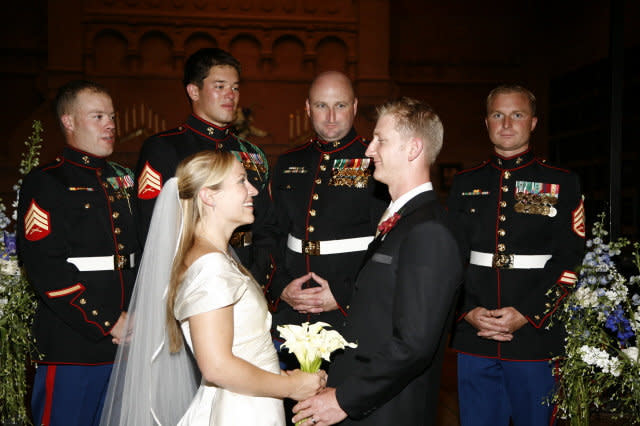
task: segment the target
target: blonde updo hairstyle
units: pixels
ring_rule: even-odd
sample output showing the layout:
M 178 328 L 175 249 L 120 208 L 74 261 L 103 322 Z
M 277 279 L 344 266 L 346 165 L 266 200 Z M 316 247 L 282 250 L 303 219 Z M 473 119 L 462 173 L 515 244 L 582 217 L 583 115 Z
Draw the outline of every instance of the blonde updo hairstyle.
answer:
M 173 262 L 166 306 L 167 330 L 169 337 L 169 348 L 171 353 L 179 351 L 183 343 L 183 339 L 179 324 L 173 314 L 176 295 L 183 280 L 183 276 L 186 269 L 185 260 L 187 254 L 195 242 L 195 230 L 205 214 L 204 207 L 199 195 L 200 191 L 205 187 L 215 190 L 219 189 L 224 180 L 230 172 L 234 161 L 238 161 L 232 153 L 224 151 L 204 151 L 188 157 L 179 164 L 176 171 L 176 175 L 178 182 L 178 194 L 182 210 L 182 230 L 177 249 Z

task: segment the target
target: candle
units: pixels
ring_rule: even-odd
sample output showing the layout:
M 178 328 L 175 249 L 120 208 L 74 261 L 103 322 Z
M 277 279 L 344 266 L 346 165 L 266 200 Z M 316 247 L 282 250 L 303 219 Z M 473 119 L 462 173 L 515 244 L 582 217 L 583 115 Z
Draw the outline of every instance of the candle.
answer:
M 294 135 L 294 115 L 291 113 L 289 116 L 289 138 L 292 139 L 293 139 Z

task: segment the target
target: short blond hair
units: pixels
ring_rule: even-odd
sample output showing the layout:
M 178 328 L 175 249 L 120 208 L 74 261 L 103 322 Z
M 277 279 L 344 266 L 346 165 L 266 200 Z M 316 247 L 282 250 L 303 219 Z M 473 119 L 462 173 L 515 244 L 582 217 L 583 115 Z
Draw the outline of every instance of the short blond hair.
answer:
M 402 98 L 387 102 L 377 108 L 378 118 L 387 115 L 393 116 L 395 120 L 395 130 L 404 136 L 409 137 L 418 137 L 424 140 L 427 160 L 429 165 L 433 165 L 443 146 L 443 125 L 440 119 L 436 113 L 427 103 L 408 97 L 400 97 Z
M 522 86 L 515 84 L 504 84 L 497 87 L 492 90 L 487 97 L 486 104 L 487 116 L 490 112 L 490 108 L 493 101 L 497 96 L 503 94 L 518 93 L 524 95 L 528 100 L 531 111 L 531 114 L 534 118 L 536 115 L 536 98 L 534 94 L 529 90 Z

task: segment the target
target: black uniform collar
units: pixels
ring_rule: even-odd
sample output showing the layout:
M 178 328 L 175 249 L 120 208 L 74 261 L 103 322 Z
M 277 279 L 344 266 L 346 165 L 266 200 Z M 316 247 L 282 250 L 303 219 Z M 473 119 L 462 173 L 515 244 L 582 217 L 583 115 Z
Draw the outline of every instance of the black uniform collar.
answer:
M 358 138 L 355 128 L 352 127 L 348 133 L 341 139 L 337 141 L 332 142 L 328 142 L 321 139 L 316 136 L 313 141 L 318 149 L 322 152 L 330 152 L 342 147 L 344 147 L 357 138 Z
M 196 131 L 196 132 L 213 139 L 220 140 L 226 138 L 231 131 L 231 126 L 230 124 L 224 127 L 221 127 L 209 122 L 202 118 L 192 113 L 187 119 L 185 124 L 189 127 Z
M 496 153 L 494 153 L 490 160 L 492 164 L 499 169 L 513 169 L 521 167 L 530 162 L 535 158 L 531 150 L 528 150 L 516 156 L 508 157 L 504 157 Z
M 71 162 L 84 167 L 96 169 L 100 169 L 105 167 L 108 161 L 103 157 L 98 157 L 92 154 L 91 154 L 68 146 L 64 148 L 63 155 L 65 159 Z

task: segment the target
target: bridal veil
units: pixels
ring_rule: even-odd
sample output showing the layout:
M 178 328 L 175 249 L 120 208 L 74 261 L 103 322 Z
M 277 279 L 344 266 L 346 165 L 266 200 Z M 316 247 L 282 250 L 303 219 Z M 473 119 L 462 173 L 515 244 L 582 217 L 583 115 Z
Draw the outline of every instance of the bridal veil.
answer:
M 181 212 L 176 177 L 167 181 L 156 202 L 141 263 L 129 307 L 126 328 L 129 332 L 119 345 L 101 418 L 100 426 L 132 425 L 139 426 L 155 425 L 170 426 L 176 425 L 190 404 L 199 384 L 199 370 L 185 344 L 178 353 L 170 354 L 166 326 L 166 297 L 173 260 L 181 230 Z

